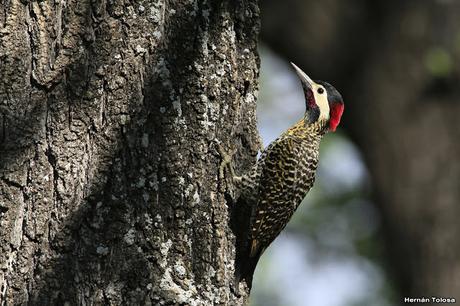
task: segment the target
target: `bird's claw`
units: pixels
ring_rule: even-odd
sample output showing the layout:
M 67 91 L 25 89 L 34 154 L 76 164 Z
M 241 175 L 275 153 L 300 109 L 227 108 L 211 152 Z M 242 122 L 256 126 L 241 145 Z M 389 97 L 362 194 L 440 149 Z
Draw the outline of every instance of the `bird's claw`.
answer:
M 222 161 L 219 168 L 219 179 L 225 179 L 224 170 L 228 167 L 232 173 L 233 175 L 233 170 L 231 166 L 232 160 L 233 155 L 237 152 L 234 150 L 229 154 L 224 150 L 223 146 L 219 143 L 217 145 L 217 149 L 222 159 Z
M 231 175 L 233 180 L 235 176 L 234 170 L 232 166 L 232 158 L 235 153 L 238 150 L 234 149 L 230 152 L 230 154 L 225 150 L 221 143 L 220 143 L 216 141 L 216 147 L 219 154 L 222 160 L 220 165 L 219 168 L 219 181 L 225 181 L 226 183 L 225 168 L 229 169 Z

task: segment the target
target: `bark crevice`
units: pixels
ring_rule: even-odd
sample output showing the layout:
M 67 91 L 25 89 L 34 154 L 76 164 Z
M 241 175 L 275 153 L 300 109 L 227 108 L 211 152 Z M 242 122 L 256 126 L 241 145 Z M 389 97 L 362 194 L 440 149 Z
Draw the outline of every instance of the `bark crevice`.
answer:
M 64 7 L 34 2 L 25 4 L 13 1 L 19 15 L 26 19 L 29 10 L 36 15 L 24 24 L 11 24 L 7 31 L 24 33 L 17 41 L 17 56 L 13 51 L 14 42 L 8 35 L 1 40 L 1 49 L 6 60 L 0 69 L 2 80 L 0 88 L 3 135 L 0 150 L 0 183 L 1 231 L 0 300 L 4 303 L 37 305 L 58 304 L 184 304 L 199 305 L 244 303 L 247 293 L 236 296 L 232 290 L 234 257 L 233 235 L 228 225 L 229 211 L 223 195 L 217 188 L 219 157 L 211 148 L 215 138 L 230 144 L 234 139 L 227 133 L 235 127 L 234 116 L 242 118 L 235 124 L 247 126 L 241 134 L 256 144 L 255 98 L 258 70 L 256 41 L 258 8 L 246 1 L 238 4 L 177 1 L 153 3 L 133 2 L 124 7 L 104 6 L 103 2 L 71 1 Z M 255 145 L 239 145 L 243 167 L 250 164 Z M 234 24 L 237 19 L 245 27 L 236 34 Z

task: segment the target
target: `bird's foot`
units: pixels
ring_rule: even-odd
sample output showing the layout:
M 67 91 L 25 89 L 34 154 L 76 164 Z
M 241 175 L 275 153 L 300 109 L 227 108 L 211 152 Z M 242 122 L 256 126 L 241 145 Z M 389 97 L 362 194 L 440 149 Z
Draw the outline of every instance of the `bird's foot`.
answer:
M 230 173 L 234 176 L 234 170 L 232 164 L 232 158 L 233 156 L 236 152 L 236 150 L 232 150 L 230 154 L 225 151 L 223 147 L 219 142 L 217 145 L 217 149 L 222 159 L 222 161 L 219 168 L 219 179 L 225 179 L 225 177 L 224 173 L 226 168 L 229 169 Z
M 230 173 L 231 177 L 231 181 L 233 182 L 241 180 L 241 178 L 235 175 L 235 171 L 234 170 L 232 160 L 233 155 L 235 154 L 237 150 L 233 148 L 229 154 L 223 147 L 221 143 L 216 142 L 217 150 L 222 159 L 221 163 L 219 167 L 219 181 L 227 183 L 226 185 L 228 186 L 227 177 L 225 175 L 225 170 L 228 169 Z M 224 190 L 229 188 L 227 188 L 221 188 L 224 189 L 220 191 L 226 191 Z

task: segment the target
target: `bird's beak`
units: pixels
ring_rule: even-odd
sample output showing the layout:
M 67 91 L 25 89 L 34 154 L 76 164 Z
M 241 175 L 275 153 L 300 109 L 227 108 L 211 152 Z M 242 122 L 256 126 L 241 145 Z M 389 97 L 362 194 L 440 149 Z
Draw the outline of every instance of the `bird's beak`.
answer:
M 291 64 L 294 68 L 297 74 L 300 79 L 303 86 L 308 88 L 311 89 L 314 83 L 314 81 L 303 71 L 297 66 L 295 64 L 291 62 Z

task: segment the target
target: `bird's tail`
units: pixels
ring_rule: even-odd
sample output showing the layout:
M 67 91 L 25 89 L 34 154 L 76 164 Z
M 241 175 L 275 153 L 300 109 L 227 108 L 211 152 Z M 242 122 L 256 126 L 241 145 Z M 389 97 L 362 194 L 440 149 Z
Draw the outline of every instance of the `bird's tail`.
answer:
M 251 288 L 253 275 L 255 269 L 262 252 L 257 249 L 253 243 L 252 239 L 249 239 L 250 233 L 251 216 L 253 215 L 253 207 L 255 206 L 250 203 L 246 202 L 244 198 L 239 198 L 232 212 L 231 219 L 231 226 L 236 238 L 235 278 L 235 289 L 238 293 L 239 284 L 244 281 L 249 289 Z
M 252 241 L 248 246 L 244 248 L 244 252 L 241 252 L 240 256 L 237 256 L 236 260 L 237 264 L 235 274 L 236 285 L 243 281 L 246 283 L 248 288 L 251 289 L 252 285 L 253 275 L 258 262 L 264 250 L 258 246 Z

